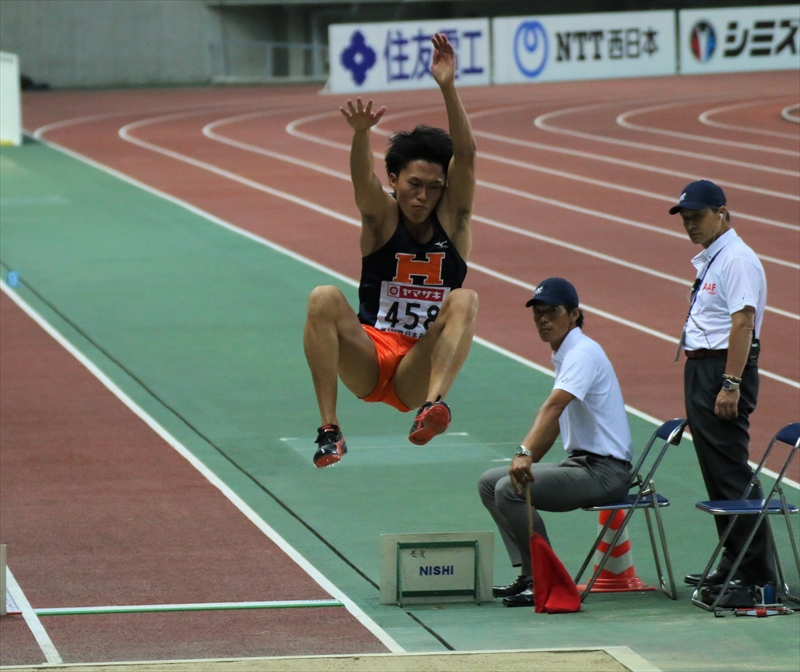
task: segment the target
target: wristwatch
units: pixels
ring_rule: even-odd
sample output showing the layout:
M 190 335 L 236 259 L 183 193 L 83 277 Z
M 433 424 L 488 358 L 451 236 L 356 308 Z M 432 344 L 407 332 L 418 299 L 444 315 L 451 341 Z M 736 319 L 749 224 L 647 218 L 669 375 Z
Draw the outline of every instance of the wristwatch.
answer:
M 740 383 L 726 377 L 723 377 L 722 386 L 722 390 L 730 392 L 739 390 Z
M 532 453 L 528 450 L 522 446 L 520 446 L 515 453 L 515 456 L 526 456 L 532 458 Z

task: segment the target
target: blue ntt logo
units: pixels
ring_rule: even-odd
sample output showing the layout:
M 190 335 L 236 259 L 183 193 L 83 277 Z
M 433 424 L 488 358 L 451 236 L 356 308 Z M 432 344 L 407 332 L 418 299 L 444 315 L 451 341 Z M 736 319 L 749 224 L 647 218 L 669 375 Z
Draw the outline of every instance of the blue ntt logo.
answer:
M 513 47 L 515 62 L 520 71 L 528 78 L 535 78 L 543 71 L 548 59 L 548 40 L 546 30 L 539 21 L 525 21 L 519 25 L 515 34 Z
M 16 288 L 19 284 L 19 274 L 15 271 L 9 271 L 7 275 L 6 281 L 7 285 L 11 288 Z

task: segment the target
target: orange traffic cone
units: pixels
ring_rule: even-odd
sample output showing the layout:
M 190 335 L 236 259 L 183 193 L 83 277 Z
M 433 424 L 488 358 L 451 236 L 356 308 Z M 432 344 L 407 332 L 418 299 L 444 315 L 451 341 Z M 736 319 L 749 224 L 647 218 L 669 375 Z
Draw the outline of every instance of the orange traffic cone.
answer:
M 636 576 L 633 564 L 630 541 L 628 535 L 626 528 L 620 536 L 605 565 L 590 592 L 614 592 L 647 591 L 656 589 L 645 584 Z M 601 531 L 610 516 L 614 517 L 594 556 L 594 572 L 596 570 L 625 515 L 623 511 L 600 511 L 598 524 Z M 585 589 L 585 584 L 577 588 L 581 590 Z

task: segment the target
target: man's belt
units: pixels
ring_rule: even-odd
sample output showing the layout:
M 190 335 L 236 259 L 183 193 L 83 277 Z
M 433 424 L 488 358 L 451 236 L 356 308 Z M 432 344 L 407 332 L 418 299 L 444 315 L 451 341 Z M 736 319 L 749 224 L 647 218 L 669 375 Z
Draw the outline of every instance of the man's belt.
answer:
M 709 357 L 716 358 L 727 358 L 728 350 L 724 349 L 715 350 L 709 349 L 700 349 L 696 350 L 685 350 L 686 357 L 689 359 L 701 359 Z
M 685 350 L 685 354 L 688 359 L 721 358 L 727 358 L 728 353 L 728 349 L 699 349 L 695 350 Z M 760 352 L 760 341 L 755 338 L 750 347 L 746 368 L 752 367 L 757 365 Z
M 581 450 L 574 450 L 569 453 L 569 458 L 580 457 L 591 457 L 601 459 L 608 459 L 620 462 L 629 470 L 631 469 L 631 463 L 625 460 L 608 455 L 601 455 L 589 451 Z

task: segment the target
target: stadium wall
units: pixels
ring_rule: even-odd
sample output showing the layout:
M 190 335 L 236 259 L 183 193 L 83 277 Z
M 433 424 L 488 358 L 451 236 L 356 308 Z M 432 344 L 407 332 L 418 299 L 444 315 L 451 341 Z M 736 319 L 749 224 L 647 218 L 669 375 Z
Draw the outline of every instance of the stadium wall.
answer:
M 753 5 L 753 0 L 581 0 L 371 0 L 367 2 L 340 0 L 321 2 L 317 0 L 0 0 L 0 50 L 18 55 L 23 80 L 57 88 L 202 84 L 218 81 L 296 81 L 323 80 L 329 24 L 464 18 L 492 18 L 504 16 L 573 14 L 582 13 L 696 8 L 699 3 L 705 8 Z

